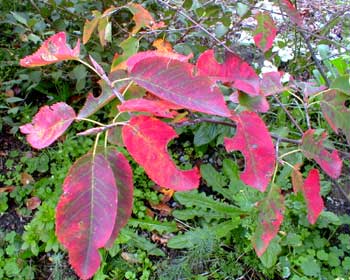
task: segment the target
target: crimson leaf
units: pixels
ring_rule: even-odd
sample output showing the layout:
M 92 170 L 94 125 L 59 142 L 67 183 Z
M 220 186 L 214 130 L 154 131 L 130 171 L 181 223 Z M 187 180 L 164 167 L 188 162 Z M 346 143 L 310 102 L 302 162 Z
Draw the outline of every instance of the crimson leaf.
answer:
M 190 170 L 183 171 L 178 169 L 167 152 L 167 145 L 169 141 L 177 136 L 177 135 L 174 129 L 165 123 L 155 118 L 147 116 L 136 116 L 131 119 L 128 125 L 123 127 L 122 132 L 123 141 L 128 151 L 138 164 L 140 164 L 151 179 L 160 186 L 179 191 L 189 190 L 197 188 L 199 184 L 199 172 L 197 167 Z
M 133 203 L 133 185 L 132 170 L 127 160 L 124 155 L 120 153 L 114 148 L 109 148 L 107 154 L 107 159 L 112 169 L 113 173 L 116 183 L 118 191 L 118 197 L 117 214 L 113 230 L 111 235 L 109 239 L 106 244 L 107 247 L 111 247 L 113 244 L 121 228 L 125 226 L 132 213 Z
M 225 147 L 228 152 L 236 150 L 241 151 L 245 158 L 245 170 L 240 176 L 241 180 L 246 184 L 263 192 L 269 183 L 275 166 L 275 152 L 272 140 L 268 130 L 266 126 L 259 116 L 253 112 L 245 111 L 232 116 L 232 120 L 236 122 L 237 128 L 236 135 L 232 138 L 225 138 L 224 143 Z
M 301 16 L 290 0 L 280 0 L 280 4 L 281 8 L 289 17 L 291 21 L 295 24 L 300 27 L 302 27 L 303 21 L 302 17 Z
M 64 192 L 59 201 L 56 211 L 56 234 L 60 242 L 67 248 L 69 255 L 69 261 L 78 275 L 83 279 L 88 279 L 97 271 L 101 260 L 98 249 L 106 245 L 111 236 L 113 230 L 117 212 L 117 188 L 113 172 L 108 162 L 102 154 L 98 154 L 94 155 L 89 153 L 77 160 L 71 168 L 64 182 L 63 187 Z
M 53 143 L 57 138 L 61 136 L 74 120 L 76 117 L 74 110 L 70 106 L 63 102 L 59 102 L 54 104 L 50 106 L 45 106 L 41 107 L 38 113 L 34 117 L 31 123 L 26 124 L 21 126 L 20 129 L 23 134 L 27 134 L 27 140 L 31 146 L 37 149 L 41 149 L 46 147 Z
M 219 89 L 213 85 L 211 80 L 207 77 L 201 76 L 193 76 L 193 65 L 189 63 L 163 57 L 149 57 L 141 60 L 133 66 L 130 72 L 132 78 L 137 84 L 151 92 L 160 98 L 188 109 L 210 114 L 229 117 L 230 113 L 225 103 L 224 98 Z
M 225 61 L 221 64 L 216 61 L 214 54 L 214 50 L 208 50 L 202 53 L 198 59 L 197 64 L 199 75 L 205 76 L 209 76 L 215 81 L 221 81 L 225 83 L 232 83 L 233 87 L 237 88 L 239 90 L 243 91 L 248 94 L 255 96 L 259 95 L 259 78 L 252 67 L 246 62 L 236 55 L 230 53 L 226 55 Z
M 303 191 L 307 206 L 308 210 L 308 219 L 311 224 L 315 224 L 316 221 L 318 217 L 322 211 L 324 207 L 324 204 L 322 198 L 320 194 L 320 182 L 319 173 L 317 169 L 311 169 L 307 177 L 304 182 L 303 189 Z

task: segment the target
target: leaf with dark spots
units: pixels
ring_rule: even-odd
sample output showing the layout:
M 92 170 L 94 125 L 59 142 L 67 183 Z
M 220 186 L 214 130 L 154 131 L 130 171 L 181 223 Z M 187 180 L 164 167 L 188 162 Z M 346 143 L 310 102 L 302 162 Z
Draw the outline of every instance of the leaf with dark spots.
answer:
M 339 134 L 340 130 L 345 134 L 348 143 L 350 144 L 350 109 L 345 104 L 350 101 L 349 96 L 339 91 L 335 90 L 327 90 L 323 95 L 321 103 L 321 107 L 325 118 L 335 133 Z
M 342 165 L 342 161 L 339 156 L 337 150 L 333 150 L 332 153 L 327 150 L 323 143 L 323 141 L 327 138 L 327 134 L 323 133 L 317 141 L 315 138 L 315 130 L 309 128 L 304 134 L 302 140 L 301 148 L 305 156 L 310 159 L 314 159 L 329 176 L 335 179 L 339 177 L 341 172 Z
M 257 26 L 253 33 L 254 37 L 254 41 L 256 45 L 261 51 L 265 52 L 269 50 L 272 46 L 275 38 L 277 34 L 277 29 L 272 18 L 271 17 L 267 12 L 259 12 L 259 13 L 255 15 L 255 17 L 257 21 Z
M 23 67 L 31 67 L 42 66 L 66 60 L 72 60 L 79 59 L 80 49 L 80 42 L 79 39 L 74 49 L 72 49 L 67 45 L 66 40 L 66 32 L 60 32 L 50 37 L 46 40 L 44 42 L 40 48 L 33 54 L 26 57 L 20 60 L 20 65 Z
M 146 173 L 154 182 L 163 187 L 169 188 L 178 191 L 183 191 L 198 188 L 200 175 L 197 167 L 185 171 L 178 169 L 170 157 L 167 151 L 167 145 L 173 138 L 177 137 L 175 130 L 167 124 L 155 118 L 147 116 L 136 116 L 131 119 L 128 125 L 124 126 L 122 131 L 123 141 L 128 151 L 135 161 L 144 168 Z

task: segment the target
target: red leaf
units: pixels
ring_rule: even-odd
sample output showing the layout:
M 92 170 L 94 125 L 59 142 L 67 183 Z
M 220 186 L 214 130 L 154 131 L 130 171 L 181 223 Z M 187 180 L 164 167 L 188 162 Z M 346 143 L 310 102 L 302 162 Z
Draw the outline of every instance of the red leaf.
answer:
M 198 59 L 197 64 L 199 75 L 209 76 L 215 81 L 219 80 L 225 83 L 232 83 L 234 87 L 251 95 L 255 96 L 259 95 L 259 78 L 252 67 L 246 62 L 236 55 L 232 54 L 227 54 L 225 62 L 221 64 L 217 62 L 214 56 L 214 50 L 208 50 L 202 53 Z
M 66 35 L 64 32 L 60 32 L 45 40 L 40 48 L 33 54 L 26 57 L 20 60 L 20 65 L 23 67 L 33 67 L 46 65 L 54 63 L 65 60 L 73 60 L 79 58 L 80 48 L 80 41 L 79 39 L 74 49 L 71 49 L 66 43 Z
M 320 182 L 319 173 L 317 169 L 312 169 L 309 173 L 307 178 L 305 179 L 303 187 L 303 192 L 305 197 L 308 210 L 308 220 L 311 224 L 315 224 L 316 221 L 318 217 L 322 211 L 324 207 L 324 204 L 322 198 L 320 194 Z
M 132 71 L 134 66 L 141 61 L 148 58 L 160 58 L 162 57 L 167 58 L 170 60 L 177 60 L 182 62 L 186 62 L 194 56 L 191 54 L 187 56 L 173 52 L 169 51 L 169 52 L 160 51 L 156 50 L 157 51 L 150 51 L 140 52 L 132 56 L 127 60 L 127 64 L 128 70 L 130 73 Z
M 31 123 L 26 124 L 21 126 L 20 129 L 23 134 L 27 134 L 27 140 L 31 146 L 37 149 L 41 149 L 46 147 L 53 143 L 55 140 L 61 136 L 74 120 L 76 117 L 74 110 L 70 106 L 63 102 L 59 102 L 50 106 L 45 106 L 40 108 L 39 112 L 35 115 Z
M 189 190 L 198 188 L 200 175 L 197 167 L 190 170 L 183 171 L 178 169 L 170 157 L 167 151 L 167 145 L 173 138 L 178 137 L 174 129 L 165 123 L 157 119 L 146 116 L 136 116 L 131 119 L 129 124 L 123 127 L 122 134 L 124 143 L 128 151 L 138 164 L 140 164 L 151 179 L 160 186 L 179 191 Z
M 108 149 L 107 159 L 111 167 L 116 181 L 118 192 L 118 201 L 117 214 L 113 230 L 111 235 L 109 239 L 106 244 L 107 247 L 111 247 L 113 244 L 121 228 L 125 226 L 132 213 L 133 203 L 133 183 L 132 170 L 127 160 L 124 155 L 120 153 L 114 148 Z
M 332 153 L 328 152 L 323 144 L 323 140 L 328 137 L 326 133 L 322 134 L 319 140 L 314 139 L 315 134 L 315 130 L 310 129 L 304 133 L 302 140 L 301 148 L 305 156 L 310 159 L 314 159 L 329 176 L 335 179 L 339 177 L 341 173 L 342 161 L 339 156 L 337 151 L 334 149 Z
M 259 12 L 256 16 L 257 24 L 258 22 L 257 27 L 253 33 L 254 37 L 254 41 L 257 47 L 263 51 L 264 52 L 268 51 L 272 46 L 277 33 L 277 30 L 273 20 L 269 14 L 265 12 Z
M 261 257 L 268 247 L 271 241 L 276 236 L 278 232 L 283 220 L 284 204 L 284 199 L 277 188 L 272 185 L 272 189 L 266 198 L 259 203 L 259 221 L 257 224 L 257 228 L 252 238 L 253 246 L 258 256 Z
M 67 248 L 69 255 L 69 260 L 75 271 L 82 279 L 88 279 L 98 270 L 101 260 L 98 249 L 103 247 L 109 239 L 112 233 L 117 212 L 117 189 L 113 172 L 108 162 L 102 154 L 86 154 L 75 162 L 75 164 L 71 167 L 62 187 L 64 192 L 59 201 L 56 211 L 56 234 L 60 242 Z
M 291 21 L 295 24 L 300 27 L 302 27 L 303 21 L 302 17 L 301 16 L 294 6 L 290 1 L 291 0 L 280 0 L 281 9 L 288 15 Z
M 151 92 L 155 95 L 174 104 L 193 110 L 209 114 L 224 116 L 230 116 L 230 112 L 226 106 L 223 95 L 218 88 L 214 86 L 209 78 L 202 76 L 193 76 L 193 65 L 189 63 L 163 57 L 154 57 L 150 58 L 146 58 L 138 62 L 131 70 L 131 77 L 137 84 Z
M 268 130 L 265 124 L 257 114 L 253 112 L 244 111 L 238 114 L 233 115 L 232 118 L 236 123 L 237 127 L 236 135 L 232 138 L 225 138 L 224 143 L 226 150 L 229 152 L 236 150 L 241 151 L 245 158 L 245 170 L 240 176 L 241 180 L 246 184 L 263 192 L 269 183 L 275 166 L 275 152 L 272 140 Z
M 173 118 L 178 114 L 174 111 L 169 111 L 171 110 L 178 109 L 182 108 L 178 106 L 166 101 L 162 100 L 149 100 L 141 98 L 139 99 L 134 99 L 128 100 L 124 102 L 120 105 L 118 106 L 118 110 L 121 112 L 147 112 L 152 114 L 155 116 L 167 118 Z

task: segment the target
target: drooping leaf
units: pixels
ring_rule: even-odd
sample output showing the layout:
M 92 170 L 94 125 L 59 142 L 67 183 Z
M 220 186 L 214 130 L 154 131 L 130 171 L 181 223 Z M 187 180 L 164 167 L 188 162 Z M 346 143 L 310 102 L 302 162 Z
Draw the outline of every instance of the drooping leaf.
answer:
M 155 116 L 167 118 L 174 118 L 177 114 L 177 112 L 173 111 L 170 110 L 178 109 L 182 108 L 178 106 L 164 100 L 151 100 L 140 98 L 136 98 L 138 99 L 131 99 L 124 102 L 120 105 L 118 106 L 118 110 L 121 112 L 147 112 L 152 114 Z
M 69 252 L 69 261 L 77 274 L 83 279 L 88 279 L 98 270 L 101 260 L 98 249 L 103 247 L 109 239 L 112 233 L 117 212 L 117 188 L 112 169 L 107 161 L 102 154 L 86 154 L 75 162 L 71 168 L 63 184 L 63 194 L 60 199 L 56 211 L 56 234 L 59 240 Z
M 339 177 L 341 173 L 342 161 L 339 156 L 337 150 L 335 150 L 331 153 L 327 150 L 323 143 L 323 141 L 327 138 L 327 134 L 324 132 L 320 137 L 320 139 L 315 139 L 315 130 L 309 128 L 304 134 L 302 140 L 301 148 L 303 153 L 306 157 L 310 159 L 314 159 L 327 174 L 331 177 L 335 179 Z
M 209 78 L 202 76 L 193 76 L 193 65 L 189 63 L 163 57 L 150 57 L 142 60 L 135 64 L 130 73 L 132 78 L 137 84 L 151 92 L 160 98 L 185 108 L 209 114 L 224 116 L 229 116 L 230 112 L 226 106 L 223 95 L 218 88 L 214 86 Z
M 300 27 L 302 27 L 303 23 L 303 20 L 300 14 L 294 6 L 290 1 L 291 0 L 281 0 L 279 1 L 282 11 L 284 11 L 285 12 L 293 23 Z
M 34 117 L 31 123 L 25 124 L 20 127 L 20 131 L 24 134 L 28 134 L 26 138 L 29 143 L 33 147 L 37 149 L 41 149 L 46 147 L 53 143 L 57 138 L 61 136 L 74 120 L 77 117 L 72 107 L 63 102 L 59 102 L 54 104 L 50 106 L 45 106 L 41 107 L 38 113 Z
M 248 94 L 255 96 L 259 95 L 259 78 L 252 67 L 246 62 L 236 55 L 232 54 L 227 54 L 224 63 L 221 64 L 216 61 L 214 54 L 214 50 L 208 50 L 202 53 L 198 59 L 197 64 L 199 75 L 210 76 L 213 81 L 221 81 L 225 83 L 230 83 L 234 87 L 239 90 L 243 91 Z
M 121 69 L 126 70 L 127 68 L 126 62 L 129 57 L 136 54 L 139 48 L 139 42 L 138 38 L 130 37 L 125 40 L 118 45 L 123 49 L 123 53 L 119 55 L 120 54 L 116 53 L 113 59 L 111 66 L 111 72 Z
M 54 63 L 65 60 L 74 60 L 79 58 L 80 50 L 80 40 L 78 39 L 77 43 L 74 49 L 72 49 L 67 45 L 66 40 L 66 32 L 60 32 L 46 39 L 41 47 L 37 50 L 34 54 L 27 56 L 20 60 L 20 65 L 23 67 L 33 67 L 46 65 Z
M 322 111 L 326 120 L 333 130 L 334 132 L 338 134 L 340 129 L 345 135 L 349 144 L 350 142 L 350 111 L 345 104 L 350 98 L 346 95 L 336 90 L 329 90 L 323 94 L 323 100 L 321 101 L 321 105 Z
M 153 29 L 157 29 L 164 26 L 164 23 L 161 22 L 157 23 L 155 21 L 151 14 L 141 5 L 136 3 L 131 3 L 126 6 L 134 16 L 133 15 L 133 19 L 135 22 L 135 26 L 132 30 L 132 34 L 136 34 L 141 28 L 147 27 Z
M 232 120 L 236 122 L 237 128 L 236 135 L 232 138 L 225 138 L 224 143 L 226 150 L 229 152 L 237 150 L 241 151 L 245 158 L 245 169 L 240 176 L 241 180 L 246 184 L 263 192 L 269 183 L 275 166 L 275 152 L 273 143 L 267 127 L 261 119 L 256 113 L 245 111 L 232 116 Z
M 117 213 L 112 233 L 109 239 L 106 243 L 106 247 L 111 247 L 113 244 L 120 231 L 126 224 L 131 216 L 132 212 L 133 204 L 133 183 L 132 170 L 125 156 L 114 148 L 108 148 L 106 160 L 107 159 L 111 168 L 115 179 L 118 192 L 118 196 Z
M 130 57 L 127 61 L 127 67 L 129 72 L 131 72 L 134 66 L 141 61 L 148 58 L 158 58 L 162 57 L 167 58 L 173 60 L 177 60 L 183 62 L 187 62 L 193 55 L 191 54 L 187 56 L 174 52 L 166 52 L 160 51 L 156 50 L 158 51 L 150 51 L 140 52 Z
M 304 182 L 303 189 L 304 196 L 306 201 L 308 212 L 308 220 L 311 224 L 315 224 L 316 221 L 318 217 L 322 211 L 324 207 L 324 204 L 322 198 L 320 194 L 320 182 L 319 173 L 317 169 L 311 169 L 307 177 Z
M 165 123 L 155 118 L 146 116 L 136 116 L 131 119 L 128 125 L 125 125 L 122 130 L 123 141 L 128 151 L 138 164 L 142 166 L 147 174 L 154 182 L 163 187 L 169 188 L 174 190 L 181 191 L 193 189 L 199 187 L 199 172 L 197 167 L 185 171 L 179 170 L 171 159 L 167 151 L 167 146 L 168 142 L 177 136 L 177 135 L 174 129 Z
M 300 191 L 302 191 L 304 183 L 303 176 L 302 178 L 302 173 L 300 172 L 300 168 L 302 165 L 302 163 L 299 163 L 295 164 L 291 175 L 291 179 L 292 183 L 293 191 L 295 194 L 299 192 Z
M 269 50 L 272 46 L 274 40 L 277 34 L 277 29 L 272 18 L 271 17 L 267 12 L 259 12 L 255 17 L 257 21 L 257 28 L 255 29 L 253 33 L 254 37 L 254 41 L 256 45 L 261 51 L 265 52 Z
M 107 17 L 101 17 L 99 21 L 98 22 L 97 28 L 100 42 L 101 46 L 106 46 L 108 41 L 111 41 L 109 37 L 108 30 L 109 27 L 110 29 L 110 25 L 109 18 Z
M 78 118 L 85 118 L 91 115 L 107 104 L 116 97 L 112 90 L 105 81 L 101 80 L 98 82 L 101 88 L 101 93 L 98 97 L 94 97 L 93 93 L 88 93 L 85 103 L 79 112 Z M 123 71 L 118 71 L 110 74 L 110 78 L 113 82 L 113 80 L 121 79 L 126 77 L 126 73 Z M 127 81 L 119 82 L 114 86 L 115 90 L 119 91 L 127 85 Z
M 257 224 L 257 228 L 252 238 L 253 246 L 257 254 L 260 258 L 264 254 L 270 243 L 277 234 L 281 225 L 283 220 L 284 204 L 284 198 L 280 193 L 279 188 L 273 185 L 267 197 L 259 203 L 259 220 Z
M 101 13 L 98 11 L 92 11 L 93 17 L 93 18 L 91 21 L 87 20 L 86 21 L 84 25 L 83 32 L 83 41 L 82 39 L 83 44 L 86 44 L 89 40 L 90 39 L 93 32 L 96 28 L 101 17 Z

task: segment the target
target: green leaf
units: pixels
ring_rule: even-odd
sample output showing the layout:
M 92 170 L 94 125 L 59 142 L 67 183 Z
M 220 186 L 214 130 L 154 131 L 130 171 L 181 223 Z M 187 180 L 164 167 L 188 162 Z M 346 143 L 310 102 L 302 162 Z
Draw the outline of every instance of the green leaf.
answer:
M 226 198 L 230 200 L 232 200 L 233 197 L 235 193 L 230 189 L 224 186 L 226 186 L 227 185 L 225 177 L 217 171 L 215 169 L 212 165 L 208 164 L 203 164 L 205 165 L 201 165 L 200 169 L 202 177 L 207 183 L 208 186 L 212 187 L 213 190 L 221 194 Z
M 178 229 L 175 222 L 161 222 L 154 220 L 150 219 L 144 220 L 134 219 L 130 219 L 128 223 L 130 226 L 135 227 L 139 227 L 150 232 L 155 231 L 159 233 L 164 233 L 174 232 L 178 231 Z
M 233 229 L 237 228 L 240 223 L 240 219 L 238 218 L 218 224 L 211 227 L 205 228 L 197 228 L 192 231 L 185 232 L 184 234 L 176 236 L 170 239 L 167 245 L 170 248 L 177 249 L 192 248 L 207 240 L 211 238 L 219 239 L 224 237 L 228 235 Z
M 20 14 L 16 12 L 11 12 L 11 13 L 15 19 L 17 21 L 22 24 L 26 26 L 28 26 L 28 24 L 27 19 Z
M 301 269 L 306 276 L 311 276 L 318 277 L 320 274 L 320 267 L 316 260 L 312 257 L 308 257 L 301 261 L 301 266 L 300 264 Z
M 233 206 L 226 203 L 215 200 L 211 197 L 207 197 L 204 193 L 200 193 L 196 190 L 192 191 L 184 192 L 179 192 L 175 193 L 175 199 L 185 206 L 189 207 L 193 206 L 197 206 L 204 209 L 210 209 L 219 213 L 223 215 L 223 217 L 232 216 L 236 216 L 245 213 L 245 212 L 238 208 Z
M 260 258 L 260 259 L 262 263 L 266 268 L 270 268 L 274 265 L 276 264 L 278 256 L 280 253 L 282 249 L 278 242 L 278 240 L 276 237 L 269 245 L 269 246 L 265 252 Z
M 345 76 L 340 76 L 333 80 L 333 81 L 330 86 L 331 89 L 335 89 L 338 90 L 347 95 L 350 95 L 350 75 L 343 75 Z
M 208 123 L 202 123 L 199 127 L 194 136 L 194 145 L 197 146 L 208 144 L 220 135 L 224 134 L 225 135 L 229 134 L 230 133 L 232 129 L 231 128 L 227 126 Z
M 237 3 L 237 12 L 240 17 L 243 17 L 250 9 L 251 8 L 247 5 L 242 3 Z

